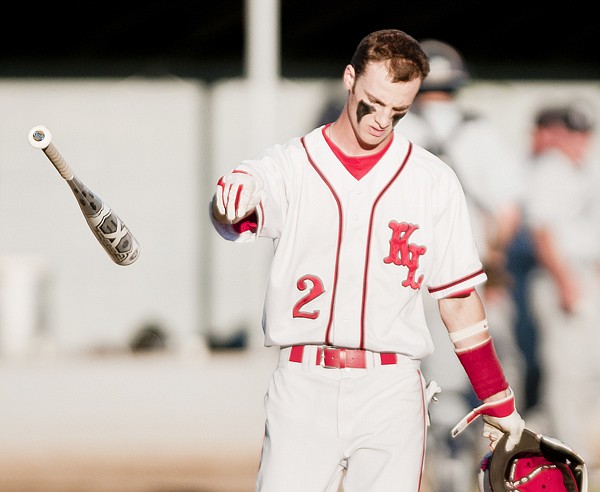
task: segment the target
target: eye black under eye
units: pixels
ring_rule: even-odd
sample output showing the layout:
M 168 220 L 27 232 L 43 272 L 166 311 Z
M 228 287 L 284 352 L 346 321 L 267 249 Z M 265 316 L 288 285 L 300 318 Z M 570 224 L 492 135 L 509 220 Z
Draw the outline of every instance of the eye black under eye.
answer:
M 394 125 L 404 117 L 408 113 L 402 113 L 400 114 L 395 114 L 392 118 L 393 123 Z

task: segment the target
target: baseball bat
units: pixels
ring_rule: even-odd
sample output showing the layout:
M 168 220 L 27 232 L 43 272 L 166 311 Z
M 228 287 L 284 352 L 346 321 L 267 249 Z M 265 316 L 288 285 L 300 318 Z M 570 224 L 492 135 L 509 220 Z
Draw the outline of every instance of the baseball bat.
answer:
M 52 133 L 45 127 L 40 125 L 32 128 L 29 133 L 28 138 L 29 143 L 35 148 L 41 149 L 70 187 L 77 201 L 87 223 L 96 238 L 114 262 L 123 266 L 132 264 L 139 257 L 140 249 L 138 242 L 126 225 L 107 203 L 89 189 L 74 173 L 71 167 L 60 153 L 52 141 Z

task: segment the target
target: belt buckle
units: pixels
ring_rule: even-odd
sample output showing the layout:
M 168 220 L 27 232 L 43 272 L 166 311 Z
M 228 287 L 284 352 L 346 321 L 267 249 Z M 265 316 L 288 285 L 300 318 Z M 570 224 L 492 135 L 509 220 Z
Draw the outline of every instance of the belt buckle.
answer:
M 327 367 L 325 364 L 325 350 L 327 346 L 326 345 L 322 345 L 319 347 L 321 351 L 319 361 L 319 365 L 324 368 L 328 368 Z
M 320 346 L 321 352 L 319 363 L 320 366 L 327 369 L 333 369 L 338 368 L 334 365 L 326 365 L 325 362 L 325 351 L 330 349 L 334 350 L 338 349 L 335 347 L 326 345 L 322 345 Z

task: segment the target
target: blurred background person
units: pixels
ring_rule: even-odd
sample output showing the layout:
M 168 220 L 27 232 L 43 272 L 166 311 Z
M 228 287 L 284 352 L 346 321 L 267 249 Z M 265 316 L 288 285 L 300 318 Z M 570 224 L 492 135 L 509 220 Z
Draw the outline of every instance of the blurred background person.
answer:
M 497 340 L 497 350 L 516 394 L 521 395 L 524 370 L 522 354 L 516 345 L 514 331 L 515 310 L 510 290 L 510 279 L 506 266 L 506 251 L 520 223 L 522 173 L 522 162 L 498 129 L 484 116 L 467 111 L 461 101 L 461 90 L 471 83 L 471 74 L 463 57 L 456 48 L 440 40 L 428 39 L 420 43 L 430 59 L 431 70 L 409 112 L 396 126 L 396 131 L 440 157 L 455 170 L 463 186 L 470 212 L 475 236 L 488 280 L 479 290 L 487 310 L 491 330 Z M 482 455 L 472 432 L 454 439 L 450 438 L 450 429 L 472 408 L 474 396 L 462 367 L 453 357 L 451 346 L 433 300 L 425 298 L 426 312 L 436 351 L 423 361 L 424 368 L 442 387 L 443 411 L 434 405 L 430 407 L 431 421 L 429 459 L 435 461 L 436 476 L 428 477 L 434 490 L 448 492 L 465 491 L 465 477 L 472 475 L 473 466 Z
M 525 363 L 523 379 L 523 394 L 521 402 L 523 412 L 534 411 L 538 402 L 542 376 L 540 366 L 538 344 L 539 332 L 535 317 L 532 312 L 531 304 L 530 279 L 538 266 L 534 249 L 531 230 L 523 219 L 519 228 L 507 249 L 506 256 L 506 266 L 511 278 L 511 292 L 515 311 L 514 328 L 516 341 L 523 355 Z
M 589 105 L 544 106 L 535 117 L 532 139 L 533 152 L 524 216 L 531 233 L 538 267 L 531 278 L 532 308 L 539 332 L 539 350 L 542 373 L 542 386 L 537 407 L 539 419 L 531 418 L 530 425 L 540 432 L 552 434 L 578 451 L 593 469 L 600 465 L 598 439 L 600 400 L 600 358 L 597 353 L 600 342 L 600 225 L 600 186 L 597 157 L 592 157 L 594 124 Z

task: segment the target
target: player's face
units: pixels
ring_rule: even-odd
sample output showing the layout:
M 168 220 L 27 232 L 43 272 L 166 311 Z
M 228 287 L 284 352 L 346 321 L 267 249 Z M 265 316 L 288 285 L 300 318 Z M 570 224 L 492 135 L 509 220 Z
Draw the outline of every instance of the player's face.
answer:
M 395 125 L 407 112 L 420 88 L 421 80 L 417 79 L 407 82 L 391 82 L 385 62 L 370 63 L 365 71 L 360 77 L 356 78 L 353 67 L 349 65 L 344 74 L 344 82 L 349 92 L 347 104 L 348 117 L 358 140 L 363 148 L 374 149 L 381 145 L 392 132 Z

